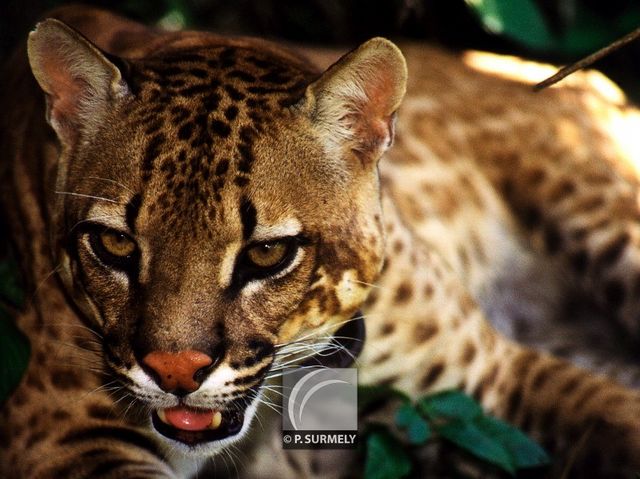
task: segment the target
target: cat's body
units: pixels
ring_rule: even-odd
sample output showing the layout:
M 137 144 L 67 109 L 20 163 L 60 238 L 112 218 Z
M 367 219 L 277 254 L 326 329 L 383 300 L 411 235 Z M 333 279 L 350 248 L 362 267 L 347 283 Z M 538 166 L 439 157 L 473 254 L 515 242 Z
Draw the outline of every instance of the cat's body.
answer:
M 321 76 L 312 62 L 270 43 L 247 39 L 231 40 L 204 33 L 160 33 L 96 10 L 70 8 L 54 15 L 86 35 L 105 55 L 61 23 L 41 23 L 29 42 L 30 67 L 49 100 L 47 109 L 22 55 L 17 57 L 3 103 L 3 201 L 31 292 L 17 323 L 31 339 L 33 354 L 25 378 L 0 414 L 0 475 L 14 477 L 184 477 L 196 471 L 204 456 L 226 448 L 247 431 L 266 374 L 275 374 L 296 348 L 286 346 L 302 336 L 307 343 L 326 339 L 345 321 L 363 311 L 368 337 L 358 361 L 361 382 L 392 385 L 414 395 L 457 387 L 475 396 L 485 409 L 524 428 L 550 448 L 561 471 L 569 454 L 574 473 L 631 473 L 640 469 L 640 395 L 609 380 L 509 341 L 493 329 L 488 318 L 519 336 L 522 326 L 570 328 L 556 319 L 563 315 L 566 296 L 579 290 L 606 311 L 598 328 L 638 334 L 639 223 L 634 158 L 620 131 L 635 124 L 637 112 L 583 76 L 570 86 L 533 95 L 528 84 L 498 78 L 463 65 L 459 59 L 427 47 L 408 46 L 409 88 L 397 121 L 395 144 L 375 166 L 394 137 L 394 113 L 403 97 L 407 77 L 402 56 L 392 44 L 379 38 L 368 42 Z M 628 383 L 635 383 L 635 368 L 622 352 L 614 359 L 615 338 L 610 345 L 576 350 L 563 340 L 564 353 L 592 366 L 608 359 Z M 272 466 L 291 477 L 313 474 L 280 451 Z M 247 475 L 270 477 L 269 466 L 249 460 Z M 186 421 L 217 420 L 217 424 L 186 433 Z M 340 475 L 340 463 L 324 462 L 325 473 Z

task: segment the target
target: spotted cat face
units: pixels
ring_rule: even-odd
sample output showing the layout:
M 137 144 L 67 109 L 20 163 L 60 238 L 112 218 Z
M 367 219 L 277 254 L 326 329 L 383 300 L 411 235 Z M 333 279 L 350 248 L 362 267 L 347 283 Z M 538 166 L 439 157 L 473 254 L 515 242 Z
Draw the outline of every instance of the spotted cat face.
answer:
M 316 331 L 322 339 L 355 314 L 382 264 L 383 240 L 376 162 L 393 137 L 393 117 L 405 90 L 406 68 L 399 50 L 383 38 L 370 40 L 318 77 L 310 66 L 285 51 L 254 41 L 225 41 L 204 35 L 196 41 L 175 37 L 155 46 L 148 55 L 124 60 L 106 54 L 63 23 L 47 19 L 29 38 L 29 55 L 34 75 L 47 96 L 48 118 L 60 141 L 52 238 L 63 281 L 79 307 L 103 336 L 104 359 L 110 370 L 136 397 L 152 408 L 151 422 L 158 432 L 176 446 L 205 453 L 239 438 L 248 426 L 260 388 L 268 373 L 275 374 L 286 359 L 286 343 Z

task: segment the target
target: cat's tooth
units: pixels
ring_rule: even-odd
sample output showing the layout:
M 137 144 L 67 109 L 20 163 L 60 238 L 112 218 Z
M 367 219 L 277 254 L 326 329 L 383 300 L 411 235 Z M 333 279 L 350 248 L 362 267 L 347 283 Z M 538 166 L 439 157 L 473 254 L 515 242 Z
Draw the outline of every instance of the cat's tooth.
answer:
M 158 409 L 157 412 L 157 414 L 159 418 L 163 423 L 168 424 L 165 413 L 164 409 Z
M 211 429 L 216 429 L 221 425 L 222 419 L 222 415 L 220 411 L 216 411 L 213 415 L 212 420 L 210 426 Z

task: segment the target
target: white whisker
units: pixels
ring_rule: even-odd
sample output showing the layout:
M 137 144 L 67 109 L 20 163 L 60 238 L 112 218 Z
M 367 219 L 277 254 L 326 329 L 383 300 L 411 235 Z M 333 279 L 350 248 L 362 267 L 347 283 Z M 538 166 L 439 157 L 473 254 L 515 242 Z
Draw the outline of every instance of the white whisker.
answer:
M 88 198 L 97 200 L 104 201 L 116 204 L 122 204 L 122 203 L 116 200 L 111 199 L 92 195 L 72 192 L 59 191 L 55 191 L 56 194 L 64 195 L 68 195 L 78 197 Z
M 91 179 L 108 182 L 116 185 L 121 187 L 125 190 L 133 195 L 135 192 L 131 189 L 122 183 L 119 182 L 112 179 L 94 176 L 85 176 L 81 178 L 87 179 Z

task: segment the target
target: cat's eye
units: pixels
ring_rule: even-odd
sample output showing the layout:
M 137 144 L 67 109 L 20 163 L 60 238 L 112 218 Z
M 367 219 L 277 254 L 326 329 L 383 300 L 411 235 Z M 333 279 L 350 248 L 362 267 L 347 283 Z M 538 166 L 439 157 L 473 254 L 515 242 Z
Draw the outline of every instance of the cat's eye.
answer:
M 276 275 L 287 268 L 291 263 L 295 257 L 302 239 L 298 237 L 287 237 L 275 240 L 258 242 L 248 245 L 240 255 L 234 274 L 237 284 L 242 284 L 249 280 L 265 278 Z
M 91 248 L 100 261 L 106 265 L 122 269 L 130 267 L 137 259 L 138 248 L 134 240 L 130 238 L 127 234 L 116 230 L 100 228 L 90 233 L 89 237 Z
M 135 243 L 123 233 L 112 231 L 105 231 L 99 235 L 99 239 L 103 248 L 110 254 L 119 257 L 126 257 L 134 253 L 136 248 Z
M 275 242 L 270 242 L 260 243 L 249 248 L 246 252 L 246 256 L 249 262 L 253 265 L 260 268 L 271 268 L 277 266 L 285 258 L 287 251 L 287 244 L 282 241 L 277 241 Z

